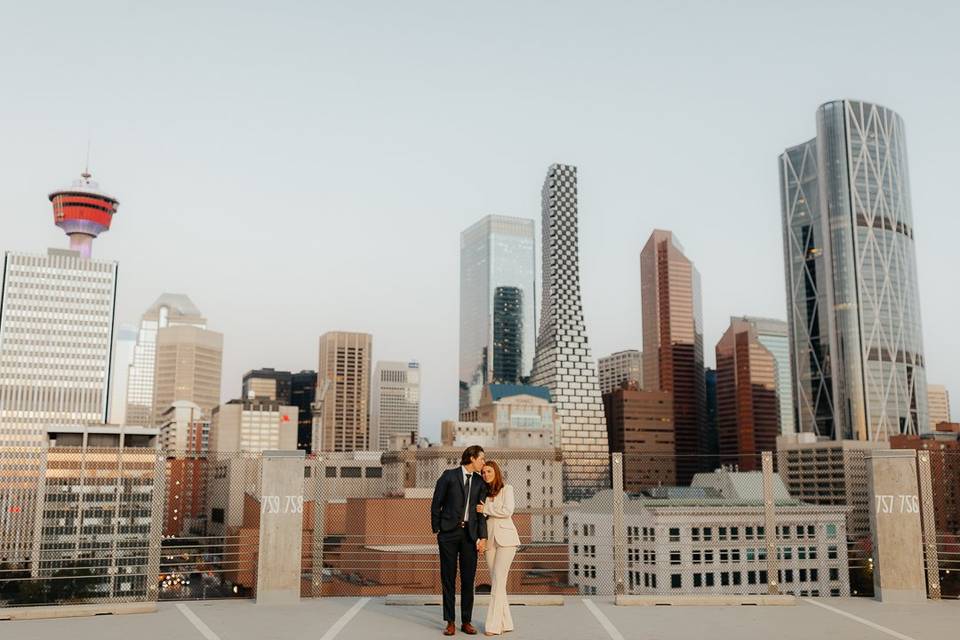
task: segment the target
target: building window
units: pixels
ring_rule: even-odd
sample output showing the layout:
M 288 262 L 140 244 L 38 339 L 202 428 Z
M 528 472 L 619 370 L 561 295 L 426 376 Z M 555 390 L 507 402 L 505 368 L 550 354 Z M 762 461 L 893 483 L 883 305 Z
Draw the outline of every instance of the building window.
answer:
M 325 477 L 330 478 L 335 478 L 337 474 L 337 472 L 336 467 L 331 466 L 327 466 L 325 469 Z
M 342 467 L 340 473 L 340 478 L 361 478 L 361 467 Z
M 696 587 L 702 587 L 702 574 L 700 573 L 694 573 L 693 576 L 693 586 Z
M 729 572 L 721 572 L 720 577 L 721 575 L 721 586 L 729 586 L 730 579 L 730 575 Z
M 828 559 L 838 559 L 838 547 L 835 545 L 830 545 L 828 548 Z
M 670 542 L 680 542 L 680 528 L 669 528 L 669 538 Z
M 730 539 L 734 541 L 738 541 L 739 539 L 739 528 L 737 527 L 732 527 L 730 530 Z
M 727 539 L 727 528 L 725 527 L 719 527 L 718 538 L 719 541 L 726 541 Z
M 752 585 L 756 584 L 756 577 L 757 579 L 756 571 L 748 571 L 748 584 Z
M 370 478 L 381 478 L 383 474 L 382 473 L 382 467 L 365 467 L 365 477 Z
M 836 524 L 827 524 L 826 527 L 826 534 L 827 538 L 832 539 L 837 537 L 837 528 Z
M 704 541 L 708 542 L 712 540 L 712 527 L 704 527 L 703 530 L 703 541 Z
M 809 573 L 810 581 L 813 582 L 817 582 L 819 578 L 819 575 L 818 568 L 811 568 L 810 570 L 809 568 Z
M 840 580 L 839 579 L 839 569 L 837 568 L 830 568 L 829 571 L 829 580 L 834 581 Z
M 733 573 L 733 583 L 736 587 L 736 585 L 741 585 L 741 572 L 738 571 Z
M 671 574 L 671 588 L 676 589 L 680 589 L 682 586 L 682 574 Z
M 701 564 L 702 560 L 701 551 L 699 550 L 692 550 L 692 564 Z
M 225 516 L 224 509 L 222 508 L 212 508 L 211 513 L 211 519 L 214 523 L 223 524 Z
M 729 562 L 729 553 L 727 549 L 720 549 L 719 552 L 719 560 L 721 564 L 725 564 Z
M 700 528 L 698 527 L 693 527 L 691 530 L 691 535 L 692 541 L 696 542 L 700 541 Z
M 705 576 L 706 587 L 713 587 L 715 583 L 714 580 L 714 574 L 712 573 L 706 573 Z
M 745 530 L 745 539 L 748 540 L 753 540 L 754 538 L 754 527 L 750 526 L 747 526 Z
M 670 551 L 670 565 L 681 565 L 681 551 Z

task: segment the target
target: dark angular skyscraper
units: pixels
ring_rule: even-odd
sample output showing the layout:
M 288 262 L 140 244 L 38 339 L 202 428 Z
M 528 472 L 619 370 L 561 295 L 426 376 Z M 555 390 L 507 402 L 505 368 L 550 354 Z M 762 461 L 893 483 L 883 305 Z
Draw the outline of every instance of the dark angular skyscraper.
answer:
M 312 411 L 311 406 L 315 400 L 317 383 L 317 371 L 304 370 L 291 375 L 290 404 L 298 407 L 298 433 L 297 448 L 310 452 L 312 443 Z
M 519 287 L 502 286 L 495 289 L 493 304 L 493 383 L 519 384 L 523 373 L 523 295 Z

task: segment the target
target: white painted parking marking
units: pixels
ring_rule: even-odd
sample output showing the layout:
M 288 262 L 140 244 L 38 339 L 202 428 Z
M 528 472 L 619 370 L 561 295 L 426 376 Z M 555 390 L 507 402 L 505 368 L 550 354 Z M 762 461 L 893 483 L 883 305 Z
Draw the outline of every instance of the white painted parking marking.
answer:
M 613 624 L 597 606 L 595 603 L 588 599 L 583 599 L 582 601 L 598 621 L 604 628 L 612 640 L 625 640 L 622 635 Z
M 215 633 L 193 612 L 184 603 L 177 603 L 176 607 L 193 625 L 207 640 L 220 640 L 219 636 Z
M 350 621 L 372 598 L 363 598 L 356 603 L 319 639 L 322 640 L 333 640 L 339 633 Z
M 916 640 L 910 636 L 905 635 L 883 626 L 868 620 L 834 607 L 825 604 L 813 599 L 803 599 L 808 603 L 825 609 L 848 618 L 889 635 L 900 640 Z

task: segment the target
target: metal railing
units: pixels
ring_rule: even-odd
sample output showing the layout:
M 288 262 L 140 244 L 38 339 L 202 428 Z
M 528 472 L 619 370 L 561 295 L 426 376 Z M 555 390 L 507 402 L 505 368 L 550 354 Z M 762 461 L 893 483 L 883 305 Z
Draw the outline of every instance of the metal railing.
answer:
M 603 458 L 611 471 L 587 478 L 569 473 L 595 463 L 552 450 L 491 450 L 513 488 L 517 503 L 513 518 L 521 540 L 507 588 L 513 594 L 742 595 L 780 593 L 812 597 L 873 595 L 873 541 L 869 526 L 870 501 L 865 488 L 865 452 L 851 452 L 844 460 L 846 477 L 798 470 L 777 453 L 680 461 L 674 456 L 626 453 Z M 265 507 L 260 491 L 261 459 L 256 453 L 207 456 L 194 453 L 95 449 L 53 452 L 9 449 L 0 452 L 0 606 L 246 597 L 256 595 L 260 518 Z M 310 456 L 305 460 L 301 509 L 303 533 L 301 596 L 306 597 L 440 593 L 439 560 L 429 514 L 434 483 L 442 471 L 459 464 L 459 452 L 430 448 L 382 454 L 329 454 Z M 930 598 L 960 595 L 960 537 L 957 495 L 960 491 L 960 452 L 929 451 L 919 454 L 918 467 Z M 490 589 L 490 572 L 480 558 L 476 582 L 478 593 Z M 677 468 L 697 473 L 686 487 L 675 487 Z

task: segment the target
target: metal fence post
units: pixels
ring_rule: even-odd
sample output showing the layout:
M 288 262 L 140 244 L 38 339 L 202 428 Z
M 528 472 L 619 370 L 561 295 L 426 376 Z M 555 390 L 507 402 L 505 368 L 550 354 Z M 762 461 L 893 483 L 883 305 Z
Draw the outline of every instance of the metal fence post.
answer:
M 776 528 L 773 475 L 773 452 L 765 451 L 762 455 L 763 491 L 764 499 L 764 520 L 768 590 L 769 594 L 775 595 L 780 593 L 778 575 L 779 563 L 777 557 Z
M 170 489 L 167 485 L 166 467 L 167 463 L 165 454 L 161 451 L 157 451 L 155 455 L 154 476 L 150 533 L 147 542 L 146 601 L 155 601 L 159 600 L 159 572 L 164 530 L 164 521 L 166 513 L 165 507 Z
M 322 597 L 323 583 L 324 549 L 325 531 L 325 520 L 327 501 L 327 484 L 325 459 L 322 454 L 317 454 L 316 459 L 315 471 L 318 475 L 315 479 L 315 485 L 316 489 L 314 505 L 313 542 L 312 590 L 314 597 Z
M 613 496 L 612 504 L 613 524 L 614 589 L 615 595 L 621 595 L 625 593 L 626 558 L 626 536 L 624 511 L 625 505 L 625 497 L 623 485 L 623 453 L 613 453 L 611 465 Z
M 920 500 L 922 531 L 927 573 L 928 595 L 929 599 L 941 599 L 941 590 L 939 578 L 939 562 L 937 545 L 933 498 L 930 455 L 930 451 L 917 451 L 917 464 L 920 494 Z

